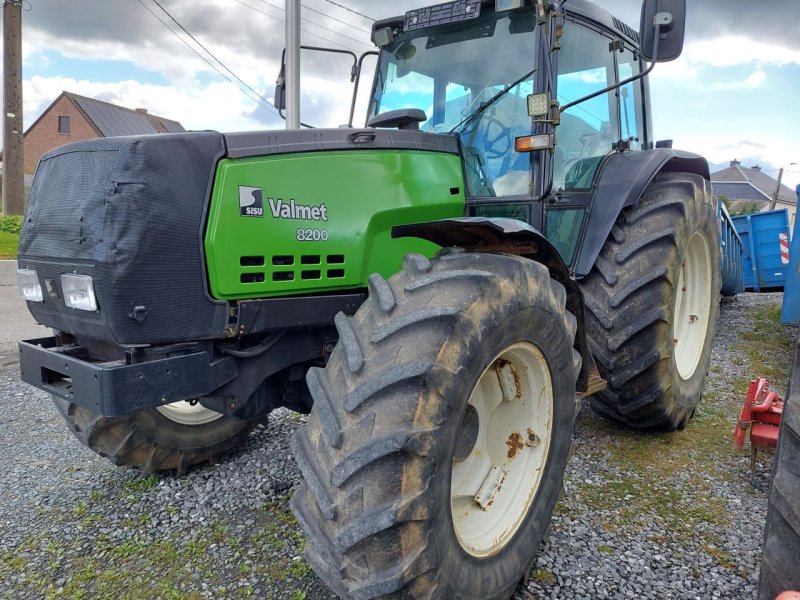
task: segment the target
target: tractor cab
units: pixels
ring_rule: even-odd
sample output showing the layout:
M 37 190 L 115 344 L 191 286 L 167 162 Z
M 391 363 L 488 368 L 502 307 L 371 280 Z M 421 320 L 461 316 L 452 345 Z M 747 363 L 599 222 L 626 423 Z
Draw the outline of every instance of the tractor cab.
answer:
M 521 220 L 544 232 L 568 265 L 573 263 L 583 236 L 598 177 L 610 155 L 652 148 L 652 132 L 647 103 L 648 91 L 638 33 L 603 10 L 583 0 L 571 0 L 564 8 L 555 3 L 529 2 L 456 2 L 410 11 L 402 17 L 375 22 L 372 38 L 381 49 L 369 103 L 367 124 L 374 127 L 400 127 L 456 135 L 460 142 L 469 216 L 506 217 Z M 643 17 L 644 31 L 654 26 Z

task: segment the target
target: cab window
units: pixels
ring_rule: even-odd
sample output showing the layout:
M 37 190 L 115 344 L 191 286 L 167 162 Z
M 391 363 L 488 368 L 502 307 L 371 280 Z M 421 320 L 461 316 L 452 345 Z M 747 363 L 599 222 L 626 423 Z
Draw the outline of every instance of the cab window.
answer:
M 618 117 L 615 93 L 611 91 L 576 105 L 563 112 L 557 134 L 557 143 L 554 167 L 554 190 L 587 189 L 591 187 L 594 176 L 604 156 L 612 150 L 613 144 L 618 140 Z M 612 38 L 604 33 L 591 29 L 575 22 L 566 22 L 560 53 L 557 86 L 559 103 L 563 105 L 606 87 L 616 82 L 616 71 L 611 46 Z

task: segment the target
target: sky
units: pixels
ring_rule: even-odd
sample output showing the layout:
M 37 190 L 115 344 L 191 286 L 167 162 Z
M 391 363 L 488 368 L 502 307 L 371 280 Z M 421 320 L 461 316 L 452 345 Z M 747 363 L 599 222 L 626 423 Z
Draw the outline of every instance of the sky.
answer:
M 281 128 L 285 126 L 270 105 L 284 44 L 284 0 L 23 0 L 23 110 L 26 129 L 63 90 L 133 108 L 146 107 L 151 113 L 180 121 L 186 128 L 234 131 Z M 771 0 L 767 3 L 744 0 L 687 0 L 687 30 L 683 55 L 675 61 L 657 65 L 650 77 L 655 139 L 674 139 L 674 147 L 704 154 L 715 171 L 737 158 L 745 167 L 756 165 L 775 178 L 780 167 L 785 167 L 783 182 L 793 188 L 800 183 L 800 11 L 795 0 Z M 372 49 L 368 34 L 373 20 L 393 16 L 421 6 L 420 0 L 302 0 L 302 43 L 362 52 Z M 337 126 L 347 121 L 352 88 L 349 82 L 350 65 L 347 56 L 304 51 L 301 60 L 301 120 L 317 126 Z M 640 0 L 605 0 L 598 3 L 638 31 Z M 356 113 L 355 125 L 363 125 L 363 108 Z M 224 68 L 206 53 L 203 46 L 224 64 Z

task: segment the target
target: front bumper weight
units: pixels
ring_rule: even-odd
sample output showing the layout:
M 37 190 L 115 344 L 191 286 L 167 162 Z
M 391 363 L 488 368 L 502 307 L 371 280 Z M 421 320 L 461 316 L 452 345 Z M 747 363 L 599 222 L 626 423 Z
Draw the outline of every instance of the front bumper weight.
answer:
M 238 375 L 238 366 L 232 356 L 215 359 L 205 350 L 194 351 L 177 356 L 165 357 L 134 364 L 126 364 L 122 361 L 92 362 L 79 357 L 81 346 L 59 346 L 55 337 L 47 337 L 19 342 L 21 380 L 57 397 L 76 404 L 101 415 L 110 417 L 128 415 L 138 410 L 156 407 L 173 402 L 206 396 Z

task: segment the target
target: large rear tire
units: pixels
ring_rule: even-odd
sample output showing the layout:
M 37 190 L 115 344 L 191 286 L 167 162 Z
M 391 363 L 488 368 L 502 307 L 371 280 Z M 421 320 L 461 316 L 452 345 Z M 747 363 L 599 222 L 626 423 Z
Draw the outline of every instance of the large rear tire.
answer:
M 311 369 L 306 378 L 315 401 L 307 427 L 293 434 L 292 449 L 305 481 L 293 496 L 292 508 L 307 536 L 306 558 L 323 581 L 343 598 L 507 599 L 531 565 L 560 492 L 577 409 L 575 385 L 581 359 L 573 347 L 577 321 L 565 310 L 565 289 L 550 278 L 546 267 L 516 256 L 478 254 L 448 254 L 431 262 L 419 255 L 407 256 L 403 270 L 388 281 L 374 274 L 370 279 L 370 297 L 353 318 L 336 317 L 340 338 L 326 369 Z
M 764 549 L 759 584 L 759 600 L 771 600 L 784 590 L 800 590 L 800 370 L 797 366 L 800 356 L 797 349 L 793 372 L 781 421 L 777 452 L 774 459 L 774 466 L 764 538 Z
M 686 173 L 670 173 L 657 176 L 636 205 L 621 215 L 590 273 L 581 283 L 587 309 L 587 331 L 591 350 L 601 374 L 609 382 L 606 390 L 592 397 L 593 408 L 602 415 L 638 429 L 673 430 L 684 426 L 693 413 L 701 397 L 710 361 L 719 310 L 720 271 L 719 231 L 709 183 L 700 176 Z
M 139 468 L 147 473 L 174 469 L 179 476 L 192 466 L 206 462 L 214 462 L 223 454 L 240 447 L 244 444 L 250 431 L 259 420 L 239 421 L 207 409 L 201 405 L 182 402 L 151 409 L 142 410 L 123 417 L 104 417 L 78 405 L 54 398 L 57 407 L 75 435 L 85 446 L 119 466 L 129 466 Z

